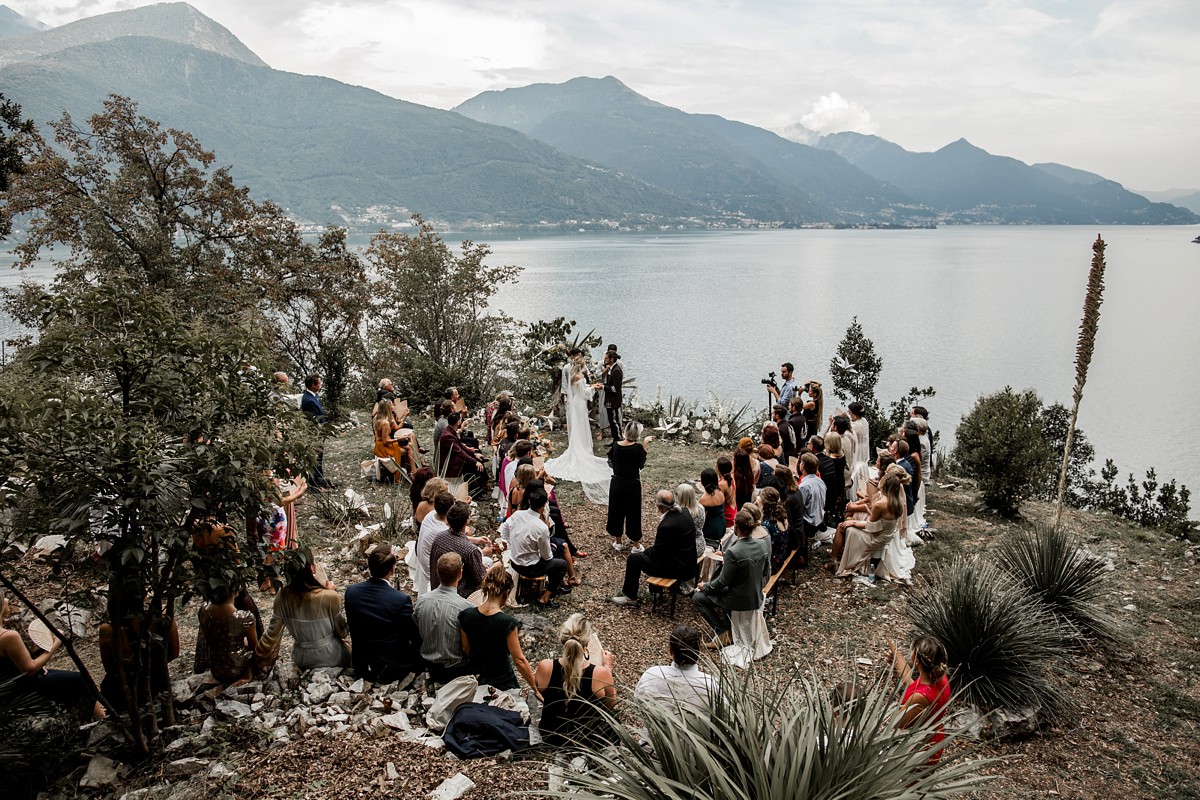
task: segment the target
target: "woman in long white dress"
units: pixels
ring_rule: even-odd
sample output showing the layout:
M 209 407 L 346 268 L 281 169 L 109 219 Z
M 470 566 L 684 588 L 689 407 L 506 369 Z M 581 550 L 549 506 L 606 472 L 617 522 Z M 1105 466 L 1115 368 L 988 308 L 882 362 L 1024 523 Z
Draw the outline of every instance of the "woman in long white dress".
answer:
M 585 496 L 593 503 L 607 505 L 611 470 L 606 460 L 593 454 L 591 431 L 587 402 L 595 394 L 595 388 L 587 383 L 583 367 L 582 355 L 576 351 L 564 366 L 562 373 L 562 389 L 565 399 L 566 417 L 568 433 L 568 447 L 560 457 L 545 461 L 545 472 L 560 481 L 576 481 L 581 483 Z

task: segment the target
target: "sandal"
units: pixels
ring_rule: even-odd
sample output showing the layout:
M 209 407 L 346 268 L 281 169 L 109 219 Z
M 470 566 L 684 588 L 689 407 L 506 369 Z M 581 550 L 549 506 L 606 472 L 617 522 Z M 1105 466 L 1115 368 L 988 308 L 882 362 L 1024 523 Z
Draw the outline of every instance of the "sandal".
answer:
M 585 551 L 579 550 L 574 553 L 573 557 L 577 559 L 582 558 L 586 558 L 590 555 Z

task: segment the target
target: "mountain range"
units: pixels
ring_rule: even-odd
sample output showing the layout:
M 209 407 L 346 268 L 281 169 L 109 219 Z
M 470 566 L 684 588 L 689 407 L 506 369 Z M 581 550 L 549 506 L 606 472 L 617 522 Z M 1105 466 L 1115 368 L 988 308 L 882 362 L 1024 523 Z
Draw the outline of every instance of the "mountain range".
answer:
M 639 95 L 615 78 L 587 78 L 479 94 L 451 111 L 429 108 L 326 78 L 273 70 L 225 28 L 184 3 L 168 3 L 92 17 L 45 31 L 0 5 L 0 89 L 41 126 L 68 111 L 78 123 L 97 110 L 110 92 L 131 97 L 144 115 L 192 133 L 260 199 L 273 199 L 300 220 L 362 228 L 403 221 L 413 211 L 459 226 L 487 225 L 580 227 L 857 225 L 880 226 L 972 222 L 1107 223 L 1195 223 L 1200 219 L 1190 211 L 1140 197 L 1101 176 L 1053 164 L 1029 165 L 985 152 L 961 140 L 933 153 L 912 153 L 886 140 L 849 133 L 819 137 L 795 129 L 784 136 L 718 116 L 682 112 Z

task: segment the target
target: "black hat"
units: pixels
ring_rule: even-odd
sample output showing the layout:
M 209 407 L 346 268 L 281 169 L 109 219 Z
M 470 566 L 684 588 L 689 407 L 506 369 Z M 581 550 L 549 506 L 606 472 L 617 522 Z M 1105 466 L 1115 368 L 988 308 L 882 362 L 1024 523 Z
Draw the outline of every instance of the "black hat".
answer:
M 617 352 L 618 348 L 616 344 L 609 344 L 607 348 L 608 353 L 609 352 L 613 352 L 613 353 Z

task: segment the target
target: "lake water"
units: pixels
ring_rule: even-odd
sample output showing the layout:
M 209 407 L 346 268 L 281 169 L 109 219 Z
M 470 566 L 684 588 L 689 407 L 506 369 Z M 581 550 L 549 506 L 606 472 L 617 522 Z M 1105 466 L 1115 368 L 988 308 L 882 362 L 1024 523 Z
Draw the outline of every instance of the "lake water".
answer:
M 884 362 L 877 395 L 887 403 L 913 386 L 934 386 L 938 395 L 925 403 L 944 443 L 952 445 L 954 428 L 979 395 L 1001 389 L 1034 387 L 1047 402 L 1069 403 L 1074 377 L 1074 353 L 1093 241 L 1099 233 L 1108 244 L 1106 286 L 1099 333 L 1079 420 L 1101 459 L 1113 457 L 1124 473 L 1156 466 L 1160 475 L 1200 489 L 1200 418 L 1189 406 L 1200 394 L 1200 251 L 1194 227 L 970 227 L 909 231 L 751 231 L 660 234 L 587 234 L 501 239 L 473 235 L 493 246 L 493 261 L 524 266 L 519 283 L 502 290 L 497 305 L 524 322 L 563 316 L 619 345 L 627 370 L 648 399 L 661 383 L 665 392 L 703 401 L 709 391 L 766 405 L 759 380 L 785 360 L 796 363 L 798 378 L 823 381 L 830 409 L 829 362 L 851 319 L 856 315 Z M 17 283 L 14 271 L 1 270 L 0 286 Z

